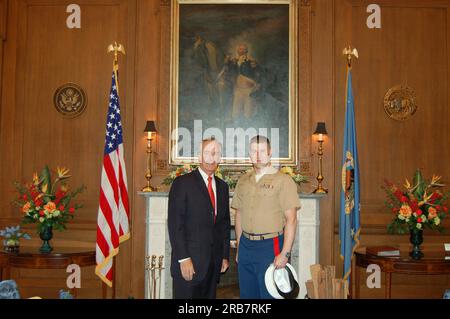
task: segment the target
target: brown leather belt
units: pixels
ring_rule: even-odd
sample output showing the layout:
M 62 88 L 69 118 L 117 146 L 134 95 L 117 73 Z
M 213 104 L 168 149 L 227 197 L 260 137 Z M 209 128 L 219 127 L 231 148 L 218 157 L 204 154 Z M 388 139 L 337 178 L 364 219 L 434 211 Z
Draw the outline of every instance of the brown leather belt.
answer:
M 283 234 L 283 232 L 277 232 L 260 234 L 256 234 L 248 233 L 244 231 L 242 231 L 242 235 L 248 239 L 253 241 L 254 240 L 260 240 L 271 239 L 279 236 Z

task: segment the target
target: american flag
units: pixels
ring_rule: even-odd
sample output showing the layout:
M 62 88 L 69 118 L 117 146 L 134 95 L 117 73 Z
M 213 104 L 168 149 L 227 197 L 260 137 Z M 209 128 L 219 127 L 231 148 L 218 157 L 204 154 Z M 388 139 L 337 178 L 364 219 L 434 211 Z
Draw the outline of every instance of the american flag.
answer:
M 113 279 L 113 257 L 119 253 L 119 244 L 130 238 L 129 227 L 129 223 L 130 219 L 126 172 L 124 159 L 123 138 L 123 130 L 121 119 L 118 90 L 117 71 L 115 68 L 112 77 L 112 82 L 109 100 L 106 129 L 106 134 L 101 181 L 97 228 L 96 257 L 97 266 L 95 272 L 108 286 L 112 287 Z

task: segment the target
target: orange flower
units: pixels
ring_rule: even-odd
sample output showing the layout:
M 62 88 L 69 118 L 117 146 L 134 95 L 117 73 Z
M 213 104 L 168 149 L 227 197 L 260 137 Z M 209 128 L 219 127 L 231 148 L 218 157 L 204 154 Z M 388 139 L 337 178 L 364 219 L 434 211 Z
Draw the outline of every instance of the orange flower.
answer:
M 400 207 L 400 212 L 399 212 L 403 217 L 407 218 L 411 216 L 412 215 L 412 211 L 411 208 L 407 205 L 402 205 L 401 209 Z
M 22 211 L 24 213 L 28 213 L 28 210 L 29 212 L 31 206 L 30 202 L 28 202 L 23 206 Z
M 429 207 L 428 210 L 428 219 L 432 219 L 436 217 L 437 215 L 437 210 L 433 207 Z
M 62 167 L 63 168 L 57 167 L 57 171 L 58 179 L 65 179 L 71 177 L 71 175 L 68 175 L 69 171 L 69 169 Z
M 56 206 L 54 202 L 49 202 L 44 206 L 44 210 L 51 213 L 52 212 L 55 210 L 56 210 Z
M 34 185 L 38 185 L 39 183 L 39 178 L 37 173 L 35 172 L 33 175 L 33 183 Z

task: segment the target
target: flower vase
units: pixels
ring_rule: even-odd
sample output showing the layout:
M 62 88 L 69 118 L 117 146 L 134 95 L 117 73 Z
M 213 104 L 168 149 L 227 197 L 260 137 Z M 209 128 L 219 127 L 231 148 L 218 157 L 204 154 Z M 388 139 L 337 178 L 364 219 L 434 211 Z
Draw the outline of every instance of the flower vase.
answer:
M 43 240 L 43 243 L 41 247 L 40 248 L 40 252 L 43 253 L 50 253 L 53 249 L 49 243 L 53 236 L 52 228 L 51 226 L 47 226 L 43 228 L 39 234 L 40 239 Z
M 413 246 L 413 250 L 410 252 L 410 256 L 414 259 L 421 259 L 424 255 L 421 250 L 420 247 L 423 241 L 423 230 L 415 229 L 411 230 L 410 231 L 410 242 Z
M 11 253 L 18 253 L 20 247 L 19 242 L 18 240 L 8 239 L 10 240 L 5 240 L 3 244 L 4 244 L 4 251 Z

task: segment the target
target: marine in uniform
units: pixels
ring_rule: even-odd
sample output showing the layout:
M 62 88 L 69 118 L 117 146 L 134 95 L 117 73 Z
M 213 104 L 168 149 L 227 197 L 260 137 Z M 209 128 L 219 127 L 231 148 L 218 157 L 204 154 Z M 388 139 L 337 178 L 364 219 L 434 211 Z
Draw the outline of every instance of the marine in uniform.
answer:
M 272 299 L 271 295 L 267 291 L 264 280 L 264 275 L 271 262 L 278 268 L 284 268 L 289 259 L 296 232 L 297 220 L 297 210 L 300 206 L 296 183 L 287 175 L 282 173 L 270 165 L 271 152 L 269 139 L 262 136 L 256 136 L 250 142 L 250 158 L 253 164 L 253 169 L 240 178 L 236 187 L 231 206 L 236 210 L 236 231 L 238 250 L 236 260 L 238 267 L 240 297 L 244 299 Z

